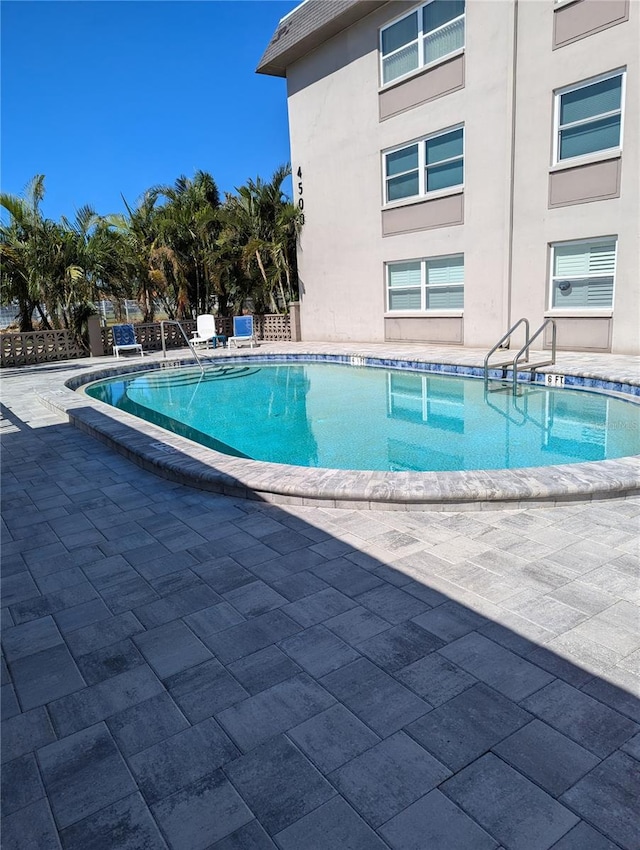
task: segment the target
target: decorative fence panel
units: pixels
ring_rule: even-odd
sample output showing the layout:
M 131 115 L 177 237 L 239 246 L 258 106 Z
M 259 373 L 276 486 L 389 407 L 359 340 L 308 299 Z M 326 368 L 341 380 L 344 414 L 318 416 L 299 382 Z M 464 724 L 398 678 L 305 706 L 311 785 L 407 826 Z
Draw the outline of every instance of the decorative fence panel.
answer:
M 0 334 L 0 363 L 1 367 L 16 366 L 81 358 L 87 355 L 87 350 L 78 344 L 69 330 L 44 330 L 24 333 L 6 333 Z
M 80 358 L 88 355 L 88 350 L 81 347 L 68 330 L 55 330 L 24 333 L 0 333 L 1 366 L 16 366 Z M 290 319 L 289 315 L 255 315 L 254 320 L 254 328 L 257 341 L 289 341 L 291 337 Z M 161 327 L 159 322 L 135 324 L 136 340 L 142 344 L 144 352 L 162 350 Z M 186 348 L 185 341 L 177 326 L 168 323 L 165 327 L 165 341 L 167 349 Z M 217 332 L 231 337 L 233 331 L 233 319 L 225 317 L 216 317 L 216 326 Z M 101 328 L 103 355 L 112 354 L 113 338 L 111 327 Z M 196 329 L 196 322 L 192 320 L 185 320 L 180 323 L 188 339 Z
M 135 324 L 136 340 L 143 345 L 143 351 L 156 351 L 162 349 L 161 326 L 159 322 Z M 173 324 L 166 324 L 165 329 L 165 344 L 167 349 L 186 348 L 184 337 L 177 326 Z M 104 354 L 112 354 L 113 336 L 111 327 L 102 328 Z M 180 323 L 188 339 L 191 339 L 192 332 L 196 330 L 196 322 L 191 320 L 185 320 Z

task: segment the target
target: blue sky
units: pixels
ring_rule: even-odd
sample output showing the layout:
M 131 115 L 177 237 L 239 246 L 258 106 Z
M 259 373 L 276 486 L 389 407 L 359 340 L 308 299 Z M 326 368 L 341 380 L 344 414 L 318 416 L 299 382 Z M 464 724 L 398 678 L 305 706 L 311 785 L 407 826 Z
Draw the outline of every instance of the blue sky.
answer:
M 90 204 L 101 214 L 123 211 L 121 194 L 132 204 L 152 185 L 173 183 L 179 175 L 192 176 L 196 168 L 211 172 L 222 194 L 259 175 L 267 180 L 278 165 L 290 161 L 285 80 L 256 74 L 255 68 L 280 18 L 298 5 L 298 0 L 53 0 L 2 0 L 0 181 L 4 192 L 20 194 L 34 174 L 46 174 L 44 213 L 49 218 L 72 217 L 79 206 Z

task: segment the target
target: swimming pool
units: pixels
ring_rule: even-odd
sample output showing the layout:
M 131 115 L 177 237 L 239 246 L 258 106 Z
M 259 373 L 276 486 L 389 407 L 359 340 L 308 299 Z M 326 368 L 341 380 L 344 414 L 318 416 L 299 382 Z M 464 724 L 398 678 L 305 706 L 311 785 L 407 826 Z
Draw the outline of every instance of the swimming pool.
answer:
M 90 396 L 223 453 L 235 457 L 297 466 L 349 470 L 444 472 L 542 467 L 604 460 L 640 454 L 637 405 L 609 395 L 523 384 L 516 396 L 492 383 L 487 393 L 480 379 L 395 369 L 362 367 L 326 362 L 266 362 L 247 358 L 245 362 L 208 366 L 204 374 L 189 368 L 148 372 L 112 378 L 86 387 Z

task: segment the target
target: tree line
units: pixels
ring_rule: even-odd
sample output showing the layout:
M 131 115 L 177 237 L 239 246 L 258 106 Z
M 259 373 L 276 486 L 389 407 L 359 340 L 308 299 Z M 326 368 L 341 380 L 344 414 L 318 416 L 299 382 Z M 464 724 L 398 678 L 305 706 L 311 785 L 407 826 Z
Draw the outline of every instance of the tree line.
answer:
M 45 193 L 45 175 L 35 175 L 21 196 L 0 192 L 0 205 L 6 212 L 0 227 L 0 280 L 3 304 L 16 303 L 20 332 L 33 330 L 33 316 L 42 328 L 68 328 L 80 339 L 87 319 L 102 298 L 121 304 L 125 298 L 138 301 L 145 322 L 153 321 L 158 304 L 171 319 L 187 319 L 210 311 L 222 316 L 237 315 L 247 308 L 258 314 L 286 312 L 291 301 L 298 299 L 296 246 L 301 224 L 300 210 L 286 197 L 282 187 L 291 167 L 280 166 L 269 181 L 251 179 L 221 200 L 215 180 L 209 173 L 198 170 L 192 179 L 181 175 L 172 186 L 156 186 L 148 189 L 134 207 L 124 200 L 125 213 L 105 216 L 86 205 L 80 208 L 72 221 L 63 216 L 57 222 L 44 217 L 41 208 Z

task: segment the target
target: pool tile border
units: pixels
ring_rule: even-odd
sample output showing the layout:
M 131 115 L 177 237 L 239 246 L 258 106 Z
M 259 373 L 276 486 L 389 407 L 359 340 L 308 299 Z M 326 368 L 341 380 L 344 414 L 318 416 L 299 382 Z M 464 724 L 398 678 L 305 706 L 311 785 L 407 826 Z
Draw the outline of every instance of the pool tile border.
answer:
M 508 509 L 633 496 L 640 493 L 640 455 L 612 460 L 513 470 L 477 470 L 466 472 L 391 472 L 318 469 L 277 464 L 232 457 L 200 445 L 75 391 L 92 382 L 122 374 L 193 364 L 187 354 L 166 361 L 148 358 L 132 363 L 113 363 L 76 374 L 54 389 L 49 385 L 38 393 L 42 403 L 67 417 L 72 424 L 107 444 L 142 467 L 168 479 L 209 491 L 281 504 L 370 509 L 409 510 L 483 510 Z M 306 345 L 293 352 L 284 345 L 260 353 L 244 350 L 231 355 L 222 351 L 206 358 L 207 363 L 224 364 L 243 362 L 321 361 L 483 378 L 483 367 L 475 363 L 452 362 L 465 356 L 473 358 L 474 352 L 455 352 L 437 361 L 422 350 L 416 359 L 412 350 L 388 356 L 377 353 L 331 353 Z M 565 375 L 565 386 L 616 395 L 640 404 L 640 380 L 637 375 L 604 374 L 604 370 L 557 364 L 535 373 L 535 383 L 544 384 L 544 372 Z M 489 377 L 502 379 L 503 369 L 492 369 Z

